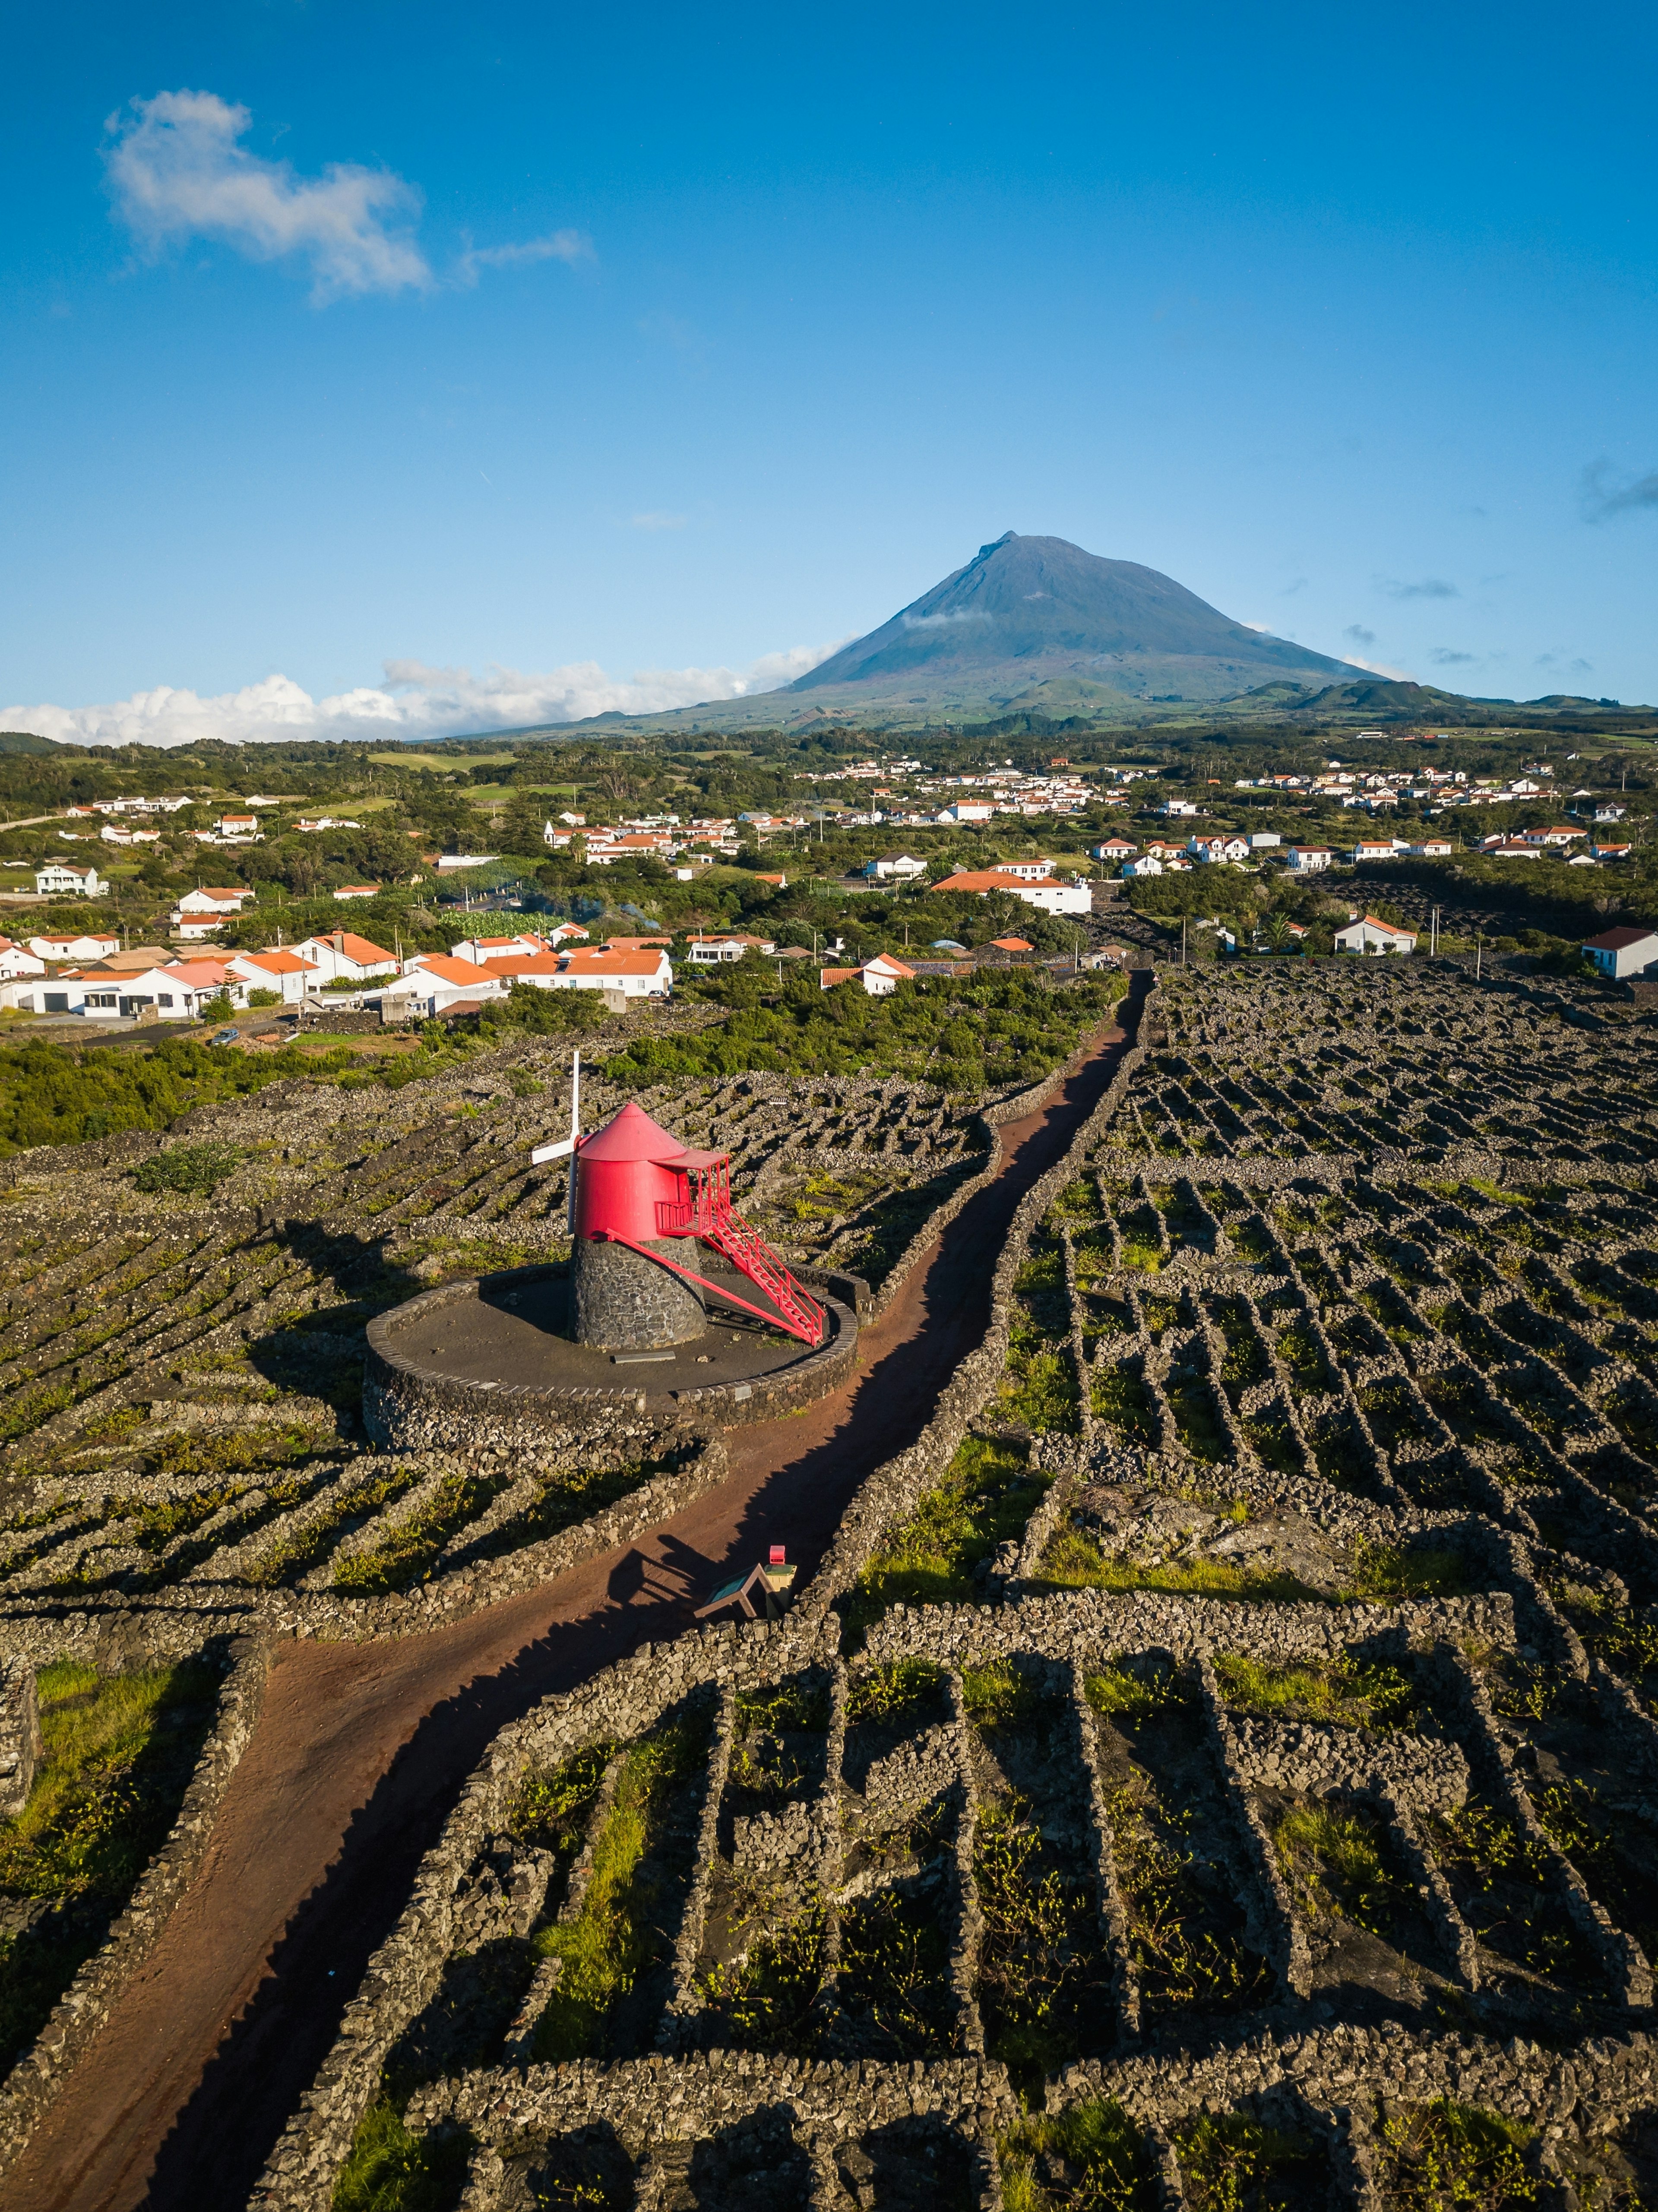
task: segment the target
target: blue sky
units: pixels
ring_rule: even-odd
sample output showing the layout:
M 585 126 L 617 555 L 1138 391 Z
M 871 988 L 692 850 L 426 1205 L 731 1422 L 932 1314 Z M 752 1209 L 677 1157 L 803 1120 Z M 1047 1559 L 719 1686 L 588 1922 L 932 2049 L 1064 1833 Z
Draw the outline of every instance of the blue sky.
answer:
M 14 100 L 0 153 L 7 343 L 0 351 L 0 435 L 9 522 L 0 562 L 1 721 L 69 736 L 414 732 L 683 702 L 774 680 L 888 616 L 1004 530 L 1052 533 L 1165 570 L 1231 614 L 1339 654 L 1479 693 L 1658 698 L 1658 343 L 1649 102 L 1655 18 L 1635 9 L 588 9 L 252 0 L 147 9 L 70 3 L 13 23 Z

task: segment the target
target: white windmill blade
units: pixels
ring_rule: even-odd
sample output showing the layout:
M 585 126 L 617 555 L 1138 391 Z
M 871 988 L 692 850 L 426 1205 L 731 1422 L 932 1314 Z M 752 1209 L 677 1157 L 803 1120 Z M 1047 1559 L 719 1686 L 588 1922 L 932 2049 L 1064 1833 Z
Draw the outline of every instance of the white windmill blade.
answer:
M 574 1154 L 580 1139 L 580 1068 L 579 1048 L 574 1052 L 572 1080 L 570 1133 L 568 1138 L 533 1149 L 530 1156 L 531 1164 L 543 1164 Z

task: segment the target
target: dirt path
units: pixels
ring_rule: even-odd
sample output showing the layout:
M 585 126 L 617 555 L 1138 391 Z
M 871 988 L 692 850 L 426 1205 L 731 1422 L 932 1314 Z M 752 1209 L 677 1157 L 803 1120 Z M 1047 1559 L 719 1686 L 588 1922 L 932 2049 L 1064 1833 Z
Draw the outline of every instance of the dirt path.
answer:
M 808 1571 L 822 1555 L 858 1482 L 921 1431 L 943 1384 L 987 1325 L 990 1278 L 1017 1201 L 1066 1146 L 1114 1073 L 1125 1039 L 1105 1031 L 1046 1110 L 1003 1127 L 1004 1167 L 963 1211 L 861 1341 L 859 1370 L 846 1386 L 800 1416 L 730 1432 L 733 1472 L 721 1486 L 635 1544 L 447 1629 L 392 1643 L 349 1646 L 288 1644 L 276 1659 L 262 1723 L 228 1789 L 207 1862 L 96 2045 L 71 2077 L 4 2190 L 9 2212 L 235 2212 L 336 2035 L 342 2006 L 401 1911 L 416 1869 L 492 1735 L 550 1692 L 569 1686 L 642 1643 L 677 1632 L 719 1565 L 779 1540 Z

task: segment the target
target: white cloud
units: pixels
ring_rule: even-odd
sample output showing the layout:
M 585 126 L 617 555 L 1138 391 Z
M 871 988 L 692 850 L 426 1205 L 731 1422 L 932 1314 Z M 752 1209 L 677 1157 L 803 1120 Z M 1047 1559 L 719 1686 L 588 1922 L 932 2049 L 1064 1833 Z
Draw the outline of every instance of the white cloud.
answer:
M 1401 668 L 1369 659 L 1356 653 L 1348 653 L 1341 656 L 1348 664 L 1391 681 L 1414 683 L 1418 680 L 1412 672 Z
M 540 238 L 483 249 L 468 246 L 456 263 L 454 281 L 464 287 L 476 284 L 479 269 L 505 267 L 556 259 L 570 264 L 593 257 L 592 242 L 581 231 L 563 229 Z
M 686 519 L 685 515 L 659 510 L 636 514 L 630 518 L 631 527 L 648 532 L 678 529 L 685 526 Z
M 433 272 L 408 228 L 419 216 L 421 194 L 395 173 L 343 163 L 329 165 L 319 178 L 296 178 L 290 166 L 257 157 L 238 143 L 252 125 L 252 113 L 210 93 L 182 90 L 132 100 L 131 115 L 112 115 L 106 127 L 114 136 L 106 156 L 119 216 L 153 252 L 171 241 L 193 236 L 218 238 L 253 260 L 302 259 L 312 270 L 313 301 L 320 303 L 338 296 L 430 288 Z
M 208 92 L 179 90 L 135 100 L 107 119 L 106 159 L 118 214 L 151 255 L 189 238 L 217 239 L 253 261 L 292 260 L 309 269 L 313 305 L 343 296 L 430 290 L 439 281 L 414 234 L 423 205 L 420 189 L 389 170 L 334 162 L 316 177 L 296 176 L 291 165 L 256 156 L 240 143 L 252 125 L 252 112 Z M 557 260 L 570 264 L 592 256 L 592 242 L 577 229 L 562 229 L 534 239 L 462 252 L 446 281 L 460 289 L 476 286 L 481 270 Z
M 568 722 L 605 712 L 653 713 L 776 690 L 819 664 L 845 640 L 832 646 L 793 648 L 761 657 L 744 671 L 723 667 L 637 672 L 629 680 L 611 678 L 595 662 L 578 663 L 539 674 L 494 667 L 477 678 L 467 668 L 438 669 L 414 660 L 386 663 L 385 684 L 315 699 L 290 678 L 277 673 L 240 690 L 203 698 L 192 691 L 162 685 L 117 702 L 74 708 L 46 704 L 0 708 L 0 726 L 76 744 L 174 746 L 211 738 L 234 743 L 307 739 L 340 740 L 420 738 Z

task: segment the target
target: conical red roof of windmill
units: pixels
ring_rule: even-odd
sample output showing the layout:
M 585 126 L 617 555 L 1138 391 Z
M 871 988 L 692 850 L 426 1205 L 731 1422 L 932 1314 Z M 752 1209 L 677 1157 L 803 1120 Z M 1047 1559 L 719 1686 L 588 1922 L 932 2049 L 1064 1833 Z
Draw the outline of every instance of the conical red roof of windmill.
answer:
M 662 1164 L 678 1160 L 686 1151 L 682 1140 L 667 1133 L 634 1102 L 629 1101 L 602 1130 L 580 1147 L 583 1158 L 598 1161 L 649 1161 Z

